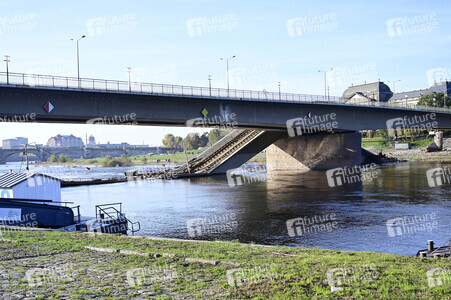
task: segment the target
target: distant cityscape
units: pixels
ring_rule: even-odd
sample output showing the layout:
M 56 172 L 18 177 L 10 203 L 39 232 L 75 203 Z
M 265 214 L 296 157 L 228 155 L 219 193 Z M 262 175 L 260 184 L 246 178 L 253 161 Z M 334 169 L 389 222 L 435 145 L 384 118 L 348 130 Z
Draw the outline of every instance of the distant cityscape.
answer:
M 36 144 L 36 146 L 44 148 L 48 147 L 55 148 L 121 148 L 148 148 L 150 145 L 131 145 L 127 142 L 123 142 L 119 144 L 113 144 L 109 143 L 109 142 L 105 144 L 97 143 L 95 137 L 91 135 L 87 138 L 85 143 L 82 138 L 74 136 L 73 134 L 69 135 L 63 135 L 59 134 L 53 137 L 50 137 L 45 145 L 41 144 Z M 28 143 L 29 145 L 28 138 L 22 137 L 18 137 L 9 139 L 2 140 L 2 149 L 6 150 L 15 149 L 23 149 Z

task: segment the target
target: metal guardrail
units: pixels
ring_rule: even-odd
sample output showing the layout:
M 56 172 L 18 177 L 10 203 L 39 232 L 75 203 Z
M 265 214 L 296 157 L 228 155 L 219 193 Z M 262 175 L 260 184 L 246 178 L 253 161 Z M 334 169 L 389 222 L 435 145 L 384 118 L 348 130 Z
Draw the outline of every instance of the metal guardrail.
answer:
M 388 102 L 370 101 L 366 99 L 349 101 L 335 96 L 328 97 L 319 95 L 284 93 L 261 91 L 215 88 L 175 85 L 121 81 L 116 80 L 81 78 L 47 75 L 0 72 L 0 84 L 7 84 L 15 86 L 63 89 L 91 91 L 114 92 L 118 92 L 140 94 L 153 94 L 188 97 L 223 98 L 234 100 L 250 100 L 259 101 L 282 102 L 326 103 L 354 106 L 365 106 L 395 108 L 426 111 L 433 112 L 444 112 L 451 113 L 451 109 L 425 106 L 421 106 L 399 102 Z
M 127 229 L 131 231 L 132 235 L 136 232 L 140 231 L 141 227 L 140 226 L 140 222 L 133 222 L 125 216 L 122 212 L 122 203 L 108 203 L 110 204 L 96 205 L 96 219 L 104 219 L 105 217 L 106 216 L 112 220 L 126 220 L 128 224 L 132 227 Z M 115 207 L 115 206 L 119 206 L 119 210 Z M 135 229 L 135 226 L 139 227 L 137 228 L 139 229 Z

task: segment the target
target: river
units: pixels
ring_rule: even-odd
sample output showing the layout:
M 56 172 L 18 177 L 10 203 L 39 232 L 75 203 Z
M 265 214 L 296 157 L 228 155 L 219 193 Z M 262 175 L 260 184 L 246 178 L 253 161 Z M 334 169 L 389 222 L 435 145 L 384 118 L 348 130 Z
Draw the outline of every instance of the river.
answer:
M 262 174 L 240 185 L 224 176 L 169 180 L 156 180 L 120 183 L 115 184 L 64 188 L 62 192 L 63 201 L 69 201 L 81 206 L 82 216 L 95 216 L 95 205 L 122 201 L 125 214 L 134 221 L 141 222 L 140 235 L 189 239 L 220 240 L 236 240 L 255 243 L 326 248 L 330 249 L 387 252 L 414 256 L 418 250 L 426 248 L 427 240 L 433 240 L 439 244 L 451 238 L 451 182 L 437 187 L 429 187 L 426 172 L 432 168 L 451 168 L 451 164 L 439 163 L 402 163 L 377 167 L 372 177 L 360 182 L 330 187 L 324 171 L 314 171 L 303 173 L 291 173 L 267 176 Z M 88 178 L 122 176 L 126 168 L 106 168 L 91 166 L 88 172 L 85 167 L 68 168 L 58 167 L 51 170 L 50 175 L 68 178 Z M 19 170 L 20 162 L 0 166 L 1 174 L 9 169 Z M 31 167 L 35 170 L 50 171 L 46 169 Z

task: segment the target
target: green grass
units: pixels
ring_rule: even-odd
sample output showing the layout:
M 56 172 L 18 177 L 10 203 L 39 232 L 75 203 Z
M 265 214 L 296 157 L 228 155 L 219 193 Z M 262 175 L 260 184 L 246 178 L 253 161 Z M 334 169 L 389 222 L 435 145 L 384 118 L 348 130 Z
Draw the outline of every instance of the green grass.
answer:
M 374 147 L 376 149 L 388 149 L 392 146 L 391 145 L 390 141 L 388 141 L 382 138 L 362 138 L 362 148 Z
M 373 148 L 380 149 L 386 149 L 393 148 L 392 143 L 395 143 L 394 142 L 386 140 L 382 138 L 363 138 L 362 141 L 362 148 L 375 147 Z M 409 138 L 405 138 L 407 139 L 397 141 L 397 143 L 410 143 L 412 148 L 424 148 L 428 146 L 429 144 L 433 142 L 433 138 L 426 138 L 415 141 L 413 141 Z
M 168 292 L 194 297 L 217 299 L 405 299 L 445 299 L 451 296 L 450 278 L 441 285 L 434 287 L 428 285 L 426 271 L 437 268 L 451 267 L 451 258 L 427 259 L 422 261 L 417 258 L 392 254 L 303 248 L 277 247 L 263 247 L 233 242 L 190 242 L 136 238 L 114 235 L 93 235 L 77 233 L 45 232 L 11 232 L 2 237 L 15 240 L 12 245 L 1 247 L 2 256 L 0 263 L 5 259 L 5 255 L 31 256 L 37 253 L 44 255 L 71 252 L 74 264 L 82 266 L 87 263 L 86 258 L 90 252 L 82 249 L 84 245 L 143 251 L 150 253 L 176 253 L 181 256 L 236 262 L 241 263 L 245 271 L 237 271 L 235 267 L 223 265 L 212 266 L 195 263 L 187 263 L 181 258 L 159 258 L 155 259 L 115 254 L 101 254 L 112 258 L 111 263 L 103 267 L 113 273 L 124 274 L 128 269 L 145 267 L 154 268 L 160 267 L 169 268 L 177 274 L 176 280 L 154 283 L 151 287 L 160 299 L 166 299 Z M 337 268 L 343 269 L 332 274 L 334 279 L 342 278 L 346 280 L 342 290 L 332 293 L 328 283 L 327 272 Z M 103 294 L 111 296 L 121 283 L 113 280 L 109 288 L 100 289 Z M 78 293 L 72 296 L 87 294 L 85 286 L 77 286 Z M 242 278 L 243 284 L 228 285 L 230 277 L 237 282 Z M 13 254 L 7 251 L 14 247 Z M 89 279 L 82 282 L 89 285 Z M 233 274 L 227 276 L 227 270 Z M 142 288 L 136 287 L 137 293 Z

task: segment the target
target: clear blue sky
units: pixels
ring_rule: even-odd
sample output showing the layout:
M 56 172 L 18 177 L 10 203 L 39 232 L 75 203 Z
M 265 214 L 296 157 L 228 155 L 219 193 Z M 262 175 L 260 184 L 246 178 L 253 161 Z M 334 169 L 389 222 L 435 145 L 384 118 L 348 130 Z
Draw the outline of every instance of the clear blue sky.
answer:
M 277 91 L 277 82 L 281 82 L 283 92 L 324 94 L 324 76 L 317 70 L 335 69 L 328 74 L 331 95 L 340 95 L 349 85 L 380 79 L 385 82 L 401 79 L 396 85 L 396 91 L 426 88 L 432 80 L 427 71 L 438 69 L 434 77 L 451 77 L 449 56 L 451 43 L 451 4 L 448 0 L 425 1 L 318 1 L 314 3 L 310 1 L 143 1 L 28 1 L 3 1 L 0 16 L 0 55 L 11 55 L 10 71 L 15 72 L 76 76 L 76 60 L 75 43 L 69 40 L 87 34 L 87 38 L 80 41 L 81 77 L 127 80 L 126 66 L 133 67 L 132 79 L 141 81 L 203 86 L 208 86 L 207 76 L 212 75 L 212 86 L 226 87 L 225 63 L 218 58 L 238 55 L 230 61 L 231 88 Z M 111 127 L 87 125 L 0 124 L 0 139 L 24 135 L 39 143 L 45 143 L 49 137 L 57 134 L 94 135 L 100 141 L 160 144 L 163 134 L 169 132 L 184 136 L 191 130 L 183 128 L 129 127 L 121 126 Z M 398 18 L 406 18 L 403 24 Z

